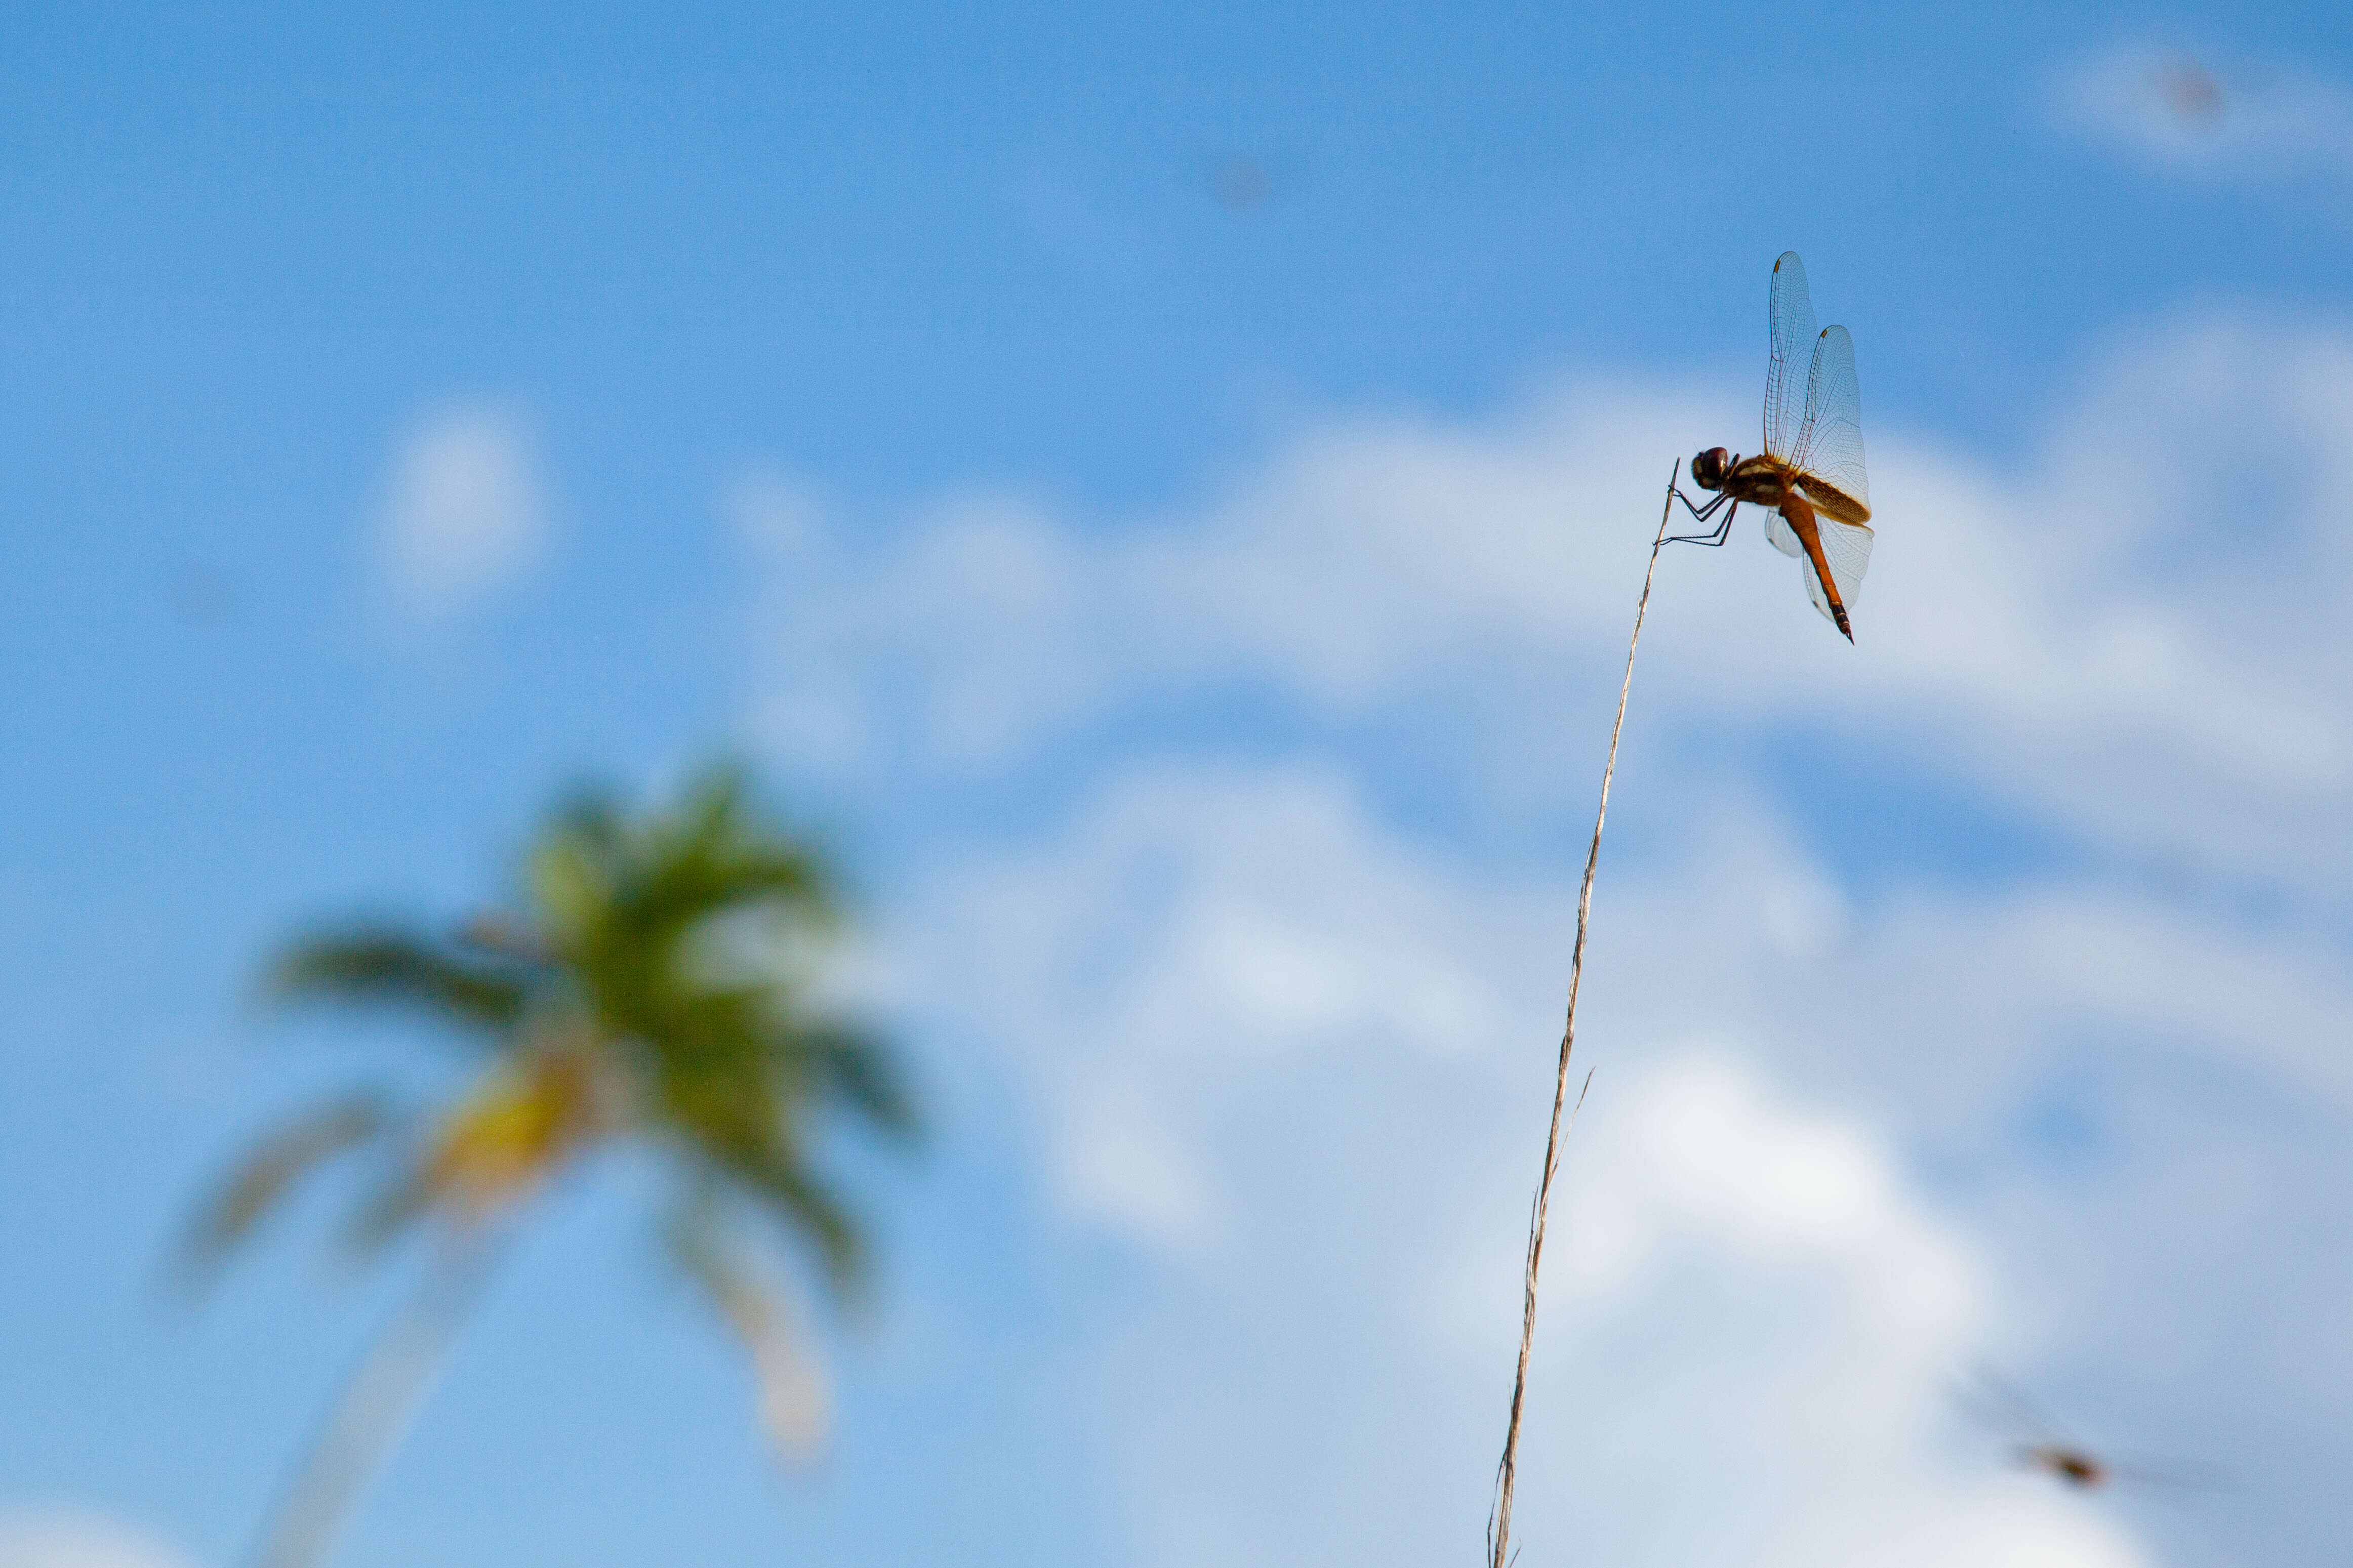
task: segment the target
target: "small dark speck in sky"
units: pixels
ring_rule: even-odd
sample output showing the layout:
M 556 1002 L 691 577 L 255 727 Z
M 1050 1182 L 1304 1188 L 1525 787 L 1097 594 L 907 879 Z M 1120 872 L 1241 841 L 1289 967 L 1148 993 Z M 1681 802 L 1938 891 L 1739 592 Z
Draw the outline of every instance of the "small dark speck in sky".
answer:
M 2157 74 L 2157 88 L 2167 108 L 2183 123 L 2199 130 L 2210 129 L 2222 118 L 2227 101 L 2217 79 L 2196 60 L 2184 56 L 2162 65 Z
M 1210 189 L 1219 205 L 1232 213 L 1250 213 L 1264 205 L 1271 193 L 1270 182 L 1263 165 L 1252 158 L 1238 155 L 1226 155 L 1215 160 L 1210 172 Z
M 174 614 L 185 623 L 200 626 L 217 626 L 231 618 L 236 609 L 235 594 L 227 578 L 218 570 L 194 564 L 180 569 L 170 584 L 170 602 Z

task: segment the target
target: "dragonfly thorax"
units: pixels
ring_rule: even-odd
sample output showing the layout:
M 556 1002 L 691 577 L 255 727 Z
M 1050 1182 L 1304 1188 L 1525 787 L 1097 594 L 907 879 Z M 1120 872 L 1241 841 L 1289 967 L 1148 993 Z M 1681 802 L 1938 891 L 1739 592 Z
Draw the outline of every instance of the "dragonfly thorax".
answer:
M 2097 1458 L 2084 1452 L 2059 1444 L 2023 1447 L 2020 1452 L 2020 1461 L 2027 1467 L 2043 1470 L 2075 1487 L 2090 1490 L 2103 1486 L 2110 1477 L 2107 1467 Z

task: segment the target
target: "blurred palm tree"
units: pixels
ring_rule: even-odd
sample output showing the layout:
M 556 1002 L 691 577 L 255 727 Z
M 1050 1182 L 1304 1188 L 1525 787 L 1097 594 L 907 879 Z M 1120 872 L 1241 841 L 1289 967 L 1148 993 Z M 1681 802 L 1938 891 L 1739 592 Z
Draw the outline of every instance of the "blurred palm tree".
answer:
M 350 1221 L 345 1239 L 364 1255 L 414 1229 L 433 1236 L 423 1283 L 360 1363 L 281 1503 L 260 1558 L 266 1568 L 306 1568 L 323 1561 L 359 1489 L 396 1439 L 515 1224 L 551 1185 L 596 1155 L 627 1149 L 652 1156 L 673 1181 L 663 1232 L 670 1256 L 743 1339 L 756 1370 L 763 1422 L 782 1448 L 807 1447 L 823 1426 L 823 1391 L 790 1331 L 775 1272 L 774 1244 L 811 1253 L 837 1300 L 854 1293 L 860 1277 L 860 1228 L 817 1168 L 827 1130 L 846 1121 L 903 1141 L 914 1131 L 909 1100 L 888 1052 L 823 1004 L 820 966 L 840 922 L 833 877 L 814 846 L 759 813 L 740 769 L 719 768 L 696 780 L 671 806 L 630 816 L 607 795 L 584 795 L 555 812 L 528 858 L 522 908 L 482 913 L 450 932 L 354 925 L 299 940 L 268 966 L 267 989 L 278 1002 L 415 1014 L 473 1046 L 469 1082 L 448 1102 L 418 1106 L 381 1087 L 360 1087 L 292 1116 L 259 1140 L 203 1205 L 187 1234 L 183 1263 L 205 1279 L 314 1170 L 348 1156 L 373 1160 L 375 1181 Z

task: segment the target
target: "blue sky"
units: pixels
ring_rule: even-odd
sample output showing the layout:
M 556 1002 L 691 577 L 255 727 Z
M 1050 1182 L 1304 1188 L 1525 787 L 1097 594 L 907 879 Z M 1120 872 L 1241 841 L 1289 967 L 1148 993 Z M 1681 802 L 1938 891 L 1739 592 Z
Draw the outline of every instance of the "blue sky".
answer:
M 10 10 L 0 37 L 0 1568 L 202 1568 L 240 1561 L 288 1460 L 400 1279 L 337 1279 L 305 1213 L 195 1316 L 158 1299 L 157 1262 L 192 1188 L 271 1110 L 398 1044 L 259 1023 L 247 979 L 301 917 L 361 905 L 442 914 L 495 895 L 543 803 L 584 774 L 658 789 L 721 747 L 748 749 L 845 847 L 870 917 L 859 982 L 920 1063 L 940 1131 L 919 1163 L 855 1163 L 886 1241 L 882 1309 L 828 1343 L 838 1429 L 821 1464 L 787 1472 L 762 1450 L 742 1364 L 716 1326 L 651 1269 L 636 1173 L 609 1171 L 554 1201 L 355 1527 L 348 1563 L 1415 1562 L 1476 1550 L 1511 1363 L 1518 1225 L 1537 1160 L 1573 897 L 1626 623 L 1666 465 L 1702 446 L 1753 444 L 1772 258 L 1802 251 L 1822 317 L 1855 332 L 1881 536 L 1850 651 L 1754 534 L 1663 562 L 1606 853 L 1584 1048 L 1600 1076 L 1576 1137 L 1521 1487 L 1528 1560 L 2301 1563 L 2346 1534 L 2348 1218 L 2353 537 L 2353 20 L 2333 8 L 1308 8 L 731 10 Z M 2195 1498 L 2073 1499 L 2010 1472 L 1945 1390 L 1987 1358 L 2028 1382 L 2088 1439 L 2224 1472 Z

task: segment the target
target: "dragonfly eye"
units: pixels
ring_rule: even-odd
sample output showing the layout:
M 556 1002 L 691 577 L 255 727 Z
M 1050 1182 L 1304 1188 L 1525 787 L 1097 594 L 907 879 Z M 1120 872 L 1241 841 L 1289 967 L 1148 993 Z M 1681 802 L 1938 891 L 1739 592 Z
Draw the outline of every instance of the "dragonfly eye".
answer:
M 1728 451 L 1721 447 L 1699 452 L 1692 460 L 1691 471 L 1694 481 L 1703 488 L 1712 490 L 1721 489 L 1725 480 L 1729 457 Z

